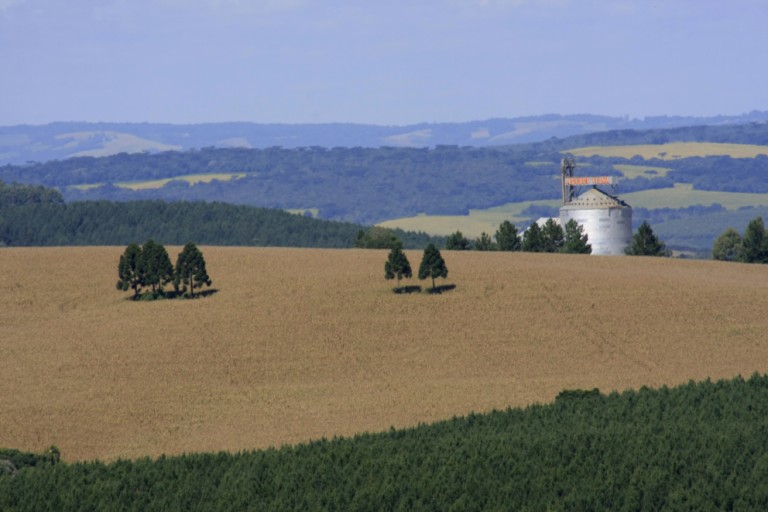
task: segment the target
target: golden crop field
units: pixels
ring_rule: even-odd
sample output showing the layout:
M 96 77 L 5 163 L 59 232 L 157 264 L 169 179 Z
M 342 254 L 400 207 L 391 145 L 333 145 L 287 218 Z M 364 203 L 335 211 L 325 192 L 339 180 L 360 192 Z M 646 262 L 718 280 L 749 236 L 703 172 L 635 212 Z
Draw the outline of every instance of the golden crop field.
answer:
M 741 144 L 702 142 L 670 142 L 672 143 L 658 144 L 604 146 L 589 147 L 570 149 L 565 152 L 578 156 L 594 156 L 630 158 L 640 156 L 645 159 L 657 158 L 664 160 L 693 157 L 720 156 L 730 156 L 734 158 L 753 158 L 759 155 L 768 155 L 768 146 Z
M 254 449 L 341 435 L 411 426 L 469 413 L 550 401 L 564 388 L 599 388 L 604 392 L 645 386 L 675 385 L 692 379 L 723 378 L 768 371 L 767 266 L 668 259 L 443 251 L 454 289 L 441 295 L 394 295 L 382 272 L 387 251 L 202 247 L 217 294 L 191 301 L 132 302 L 115 289 L 117 262 L 123 247 L 90 248 L 7 248 L 0 250 L 0 445 L 38 452 L 55 443 L 66 460 L 131 458 L 188 452 Z M 418 267 L 421 251 L 406 251 L 413 267 Z M 168 248 L 173 260 L 180 248 Z

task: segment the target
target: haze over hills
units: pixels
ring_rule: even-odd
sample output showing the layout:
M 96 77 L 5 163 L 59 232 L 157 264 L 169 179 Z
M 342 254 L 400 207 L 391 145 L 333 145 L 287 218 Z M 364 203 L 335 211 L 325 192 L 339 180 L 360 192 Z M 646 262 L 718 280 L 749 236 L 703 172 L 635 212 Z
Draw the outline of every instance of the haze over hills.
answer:
M 64 159 L 77 156 L 105 156 L 122 153 L 157 152 L 171 150 L 185 150 L 209 147 L 231 147 L 264 148 L 278 146 L 289 148 L 317 146 L 328 147 L 434 147 L 439 145 L 490 146 L 536 142 L 550 139 L 605 131 L 630 129 L 637 130 L 669 128 L 697 125 L 739 124 L 768 121 L 768 111 L 755 111 L 739 115 L 706 117 L 662 116 L 639 119 L 593 115 L 561 115 L 555 114 L 505 119 L 501 118 L 455 123 L 425 123 L 395 126 L 343 123 L 315 124 L 266 124 L 241 122 L 192 124 L 58 122 L 44 125 L 20 125 L 0 127 L 0 165 Z

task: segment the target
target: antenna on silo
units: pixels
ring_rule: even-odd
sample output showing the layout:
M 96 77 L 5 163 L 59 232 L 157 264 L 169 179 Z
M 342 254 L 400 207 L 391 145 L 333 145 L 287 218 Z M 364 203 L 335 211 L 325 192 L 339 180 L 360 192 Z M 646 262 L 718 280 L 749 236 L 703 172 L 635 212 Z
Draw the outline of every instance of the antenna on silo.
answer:
M 574 193 L 574 187 L 569 182 L 569 178 L 573 178 L 575 166 L 575 162 L 573 158 L 563 157 L 561 164 L 561 172 L 563 205 L 565 205 L 573 199 Z

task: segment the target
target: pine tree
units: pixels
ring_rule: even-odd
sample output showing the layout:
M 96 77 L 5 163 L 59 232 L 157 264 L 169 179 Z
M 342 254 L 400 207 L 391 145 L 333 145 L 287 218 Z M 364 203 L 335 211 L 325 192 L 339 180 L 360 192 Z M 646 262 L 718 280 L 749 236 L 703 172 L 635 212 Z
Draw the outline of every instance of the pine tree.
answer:
M 406 255 L 398 245 L 397 247 L 392 248 L 389 254 L 388 259 L 385 263 L 385 278 L 388 280 L 395 278 L 396 280 L 396 289 L 399 289 L 399 282 L 402 277 L 411 278 L 412 276 L 412 270 Z
M 193 242 L 188 242 L 178 256 L 174 273 L 173 283 L 176 290 L 185 294 L 189 285 L 189 297 L 194 297 L 194 293 L 195 287 L 211 286 L 212 282 L 207 273 L 205 260 L 202 253 Z
M 471 247 L 470 241 L 462 234 L 462 232 L 457 230 L 455 233 L 453 233 L 447 237 L 445 247 L 446 250 L 469 250 Z
M 522 237 L 521 250 L 525 252 L 544 252 L 545 246 L 544 239 L 544 235 L 540 226 L 534 221 L 524 232 Z
M 495 234 L 498 250 L 503 251 L 519 251 L 521 247 L 521 243 L 516 226 L 506 219 L 500 225 Z
M 479 238 L 475 240 L 474 249 L 480 251 L 491 251 L 496 250 L 496 245 L 489 234 L 483 232 Z
M 119 279 L 117 283 L 117 290 L 126 291 L 133 288 L 134 294 L 133 299 L 139 298 L 143 281 L 144 264 L 141 247 L 135 243 L 130 243 L 126 249 L 123 255 L 120 256 L 118 268 Z
M 153 295 L 163 292 L 163 286 L 172 281 L 174 272 L 173 266 L 166 250 L 163 246 L 154 242 L 151 238 L 142 246 L 142 255 L 144 264 L 143 285 L 147 286 L 151 286 Z
M 442 257 L 439 250 L 435 246 L 434 244 L 430 243 L 424 251 L 418 274 L 418 278 L 421 280 L 431 277 L 432 281 L 432 292 L 436 291 L 434 278 L 439 277 L 445 278 L 448 274 L 448 270 Z
M 768 263 L 768 238 L 766 235 L 764 223 L 762 217 L 757 217 L 749 223 L 745 231 L 742 241 L 741 261 L 748 263 Z
M 549 252 L 551 253 L 560 251 L 564 242 L 564 232 L 559 223 L 552 218 L 549 218 L 546 222 L 542 230 L 542 239 L 544 252 Z
M 654 233 L 650 225 L 647 221 L 643 221 L 638 230 L 633 237 L 631 246 L 625 250 L 625 254 L 636 256 L 668 256 L 665 245 Z
M 583 232 L 583 226 L 579 225 L 574 219 L 570 219 L 565 226 L 565 237 L 563 246 L 561 252 L 566 253 L 587 254 L 591 254 L 592 248 L 588 241 L 588 235 Z

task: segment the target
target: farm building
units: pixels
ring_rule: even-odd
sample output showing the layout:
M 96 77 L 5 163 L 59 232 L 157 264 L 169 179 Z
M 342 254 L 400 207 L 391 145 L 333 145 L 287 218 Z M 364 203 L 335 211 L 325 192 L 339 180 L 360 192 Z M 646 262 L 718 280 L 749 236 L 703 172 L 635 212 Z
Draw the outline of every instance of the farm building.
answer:
M 597 184 L 616 186 L 616 177 L 573 177 L 574 161 L 563 159 L 563 205 L 560 209 L 560 222 L 562 226 L 572 219 L 582 226 L 592 247 L 592 255 L 623 255 L 632 242 L 632 208 L 616 196 L 599 189 Z M 584 185 L 592 186 L 587 191 L 575 197 L 577 188 Z

